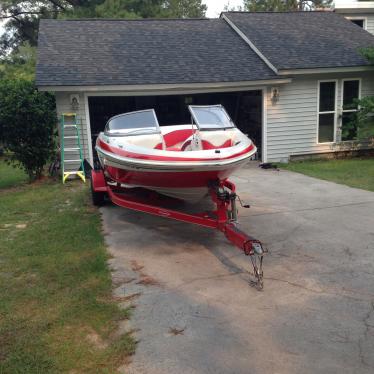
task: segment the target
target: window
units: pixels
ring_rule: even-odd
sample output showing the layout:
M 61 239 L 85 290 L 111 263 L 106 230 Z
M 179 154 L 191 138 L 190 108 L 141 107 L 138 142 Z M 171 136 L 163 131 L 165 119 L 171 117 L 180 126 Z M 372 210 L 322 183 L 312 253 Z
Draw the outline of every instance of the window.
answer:
M 122 114 L 112 117 L 107 123 L 104 131 L 108 134 L 117 135 L 140 135 L 150 133 L 155 133 L 159 132 L 159 127 L 156 115 L 153 109 L 149 110 L 146 110 Z
M 336 111 L 336 81 L 331 81 L 327 82 L 319 82 L 319 93 L 318 116 L 318 143 L 335 142 L 335 133 Z
M 357 138 L 357 128 L 354 122 L 358 108 L 356 100 L 360 98 L 360 80 L 356 79 L 357 80 L 343 80 L 342 106 L 342 141 L 353 140 Z
M 364 19 L 350 19 L 351 22 L 362 28 L 364 28 Z
M 191 106 L 190 104 L 189 109 L 195 122 L 200 130 L 220 130 L 235 127 L 231 119 L 225 110 L 222 105 L 202 106 Z

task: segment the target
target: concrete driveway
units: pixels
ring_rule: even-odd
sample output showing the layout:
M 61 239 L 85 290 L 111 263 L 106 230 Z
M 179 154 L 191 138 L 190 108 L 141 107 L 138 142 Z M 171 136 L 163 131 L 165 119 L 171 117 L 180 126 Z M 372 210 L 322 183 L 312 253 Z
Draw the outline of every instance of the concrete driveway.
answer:
M 231 179 L 236 183 L 241 198 L 251 203 L 251 209 L 241 209 L 240 213 L 242 228 L 261 240 L 270 251 L 265 260 L 265 288 L 261 293 L 249 285 L 251 267 L 248 258 L 228 244 L 221 233 L 195 226 L 146 215 L 111 206 L 102 209 L 103 221 L 107 244 L 112 255 L 111 263 L 116 295 L 124 299 L 123 305 L 135 305 L 133 317 L 123 328 L 132 330 L 139 343 L 130 365 L 122 369 L 128 373 L 170 374 L 215 373 L 245 374 L 266 373 L 374 373 L 374 193 L 351 188 L 285 171 L 261 170 L 255 165 L 250 165 Z

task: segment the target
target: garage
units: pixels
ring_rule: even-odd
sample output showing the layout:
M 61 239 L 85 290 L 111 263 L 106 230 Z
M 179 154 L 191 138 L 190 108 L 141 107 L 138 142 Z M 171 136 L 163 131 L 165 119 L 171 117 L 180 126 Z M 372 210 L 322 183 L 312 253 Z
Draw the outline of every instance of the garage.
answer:
M 286 114 L 279 110 L 278 96 L 273 98 L 275 92 L 283 99 L 280 87 L 290 83 L 291 79 L 287 76 L 281 76 L 244 41 L 226 20 L 184 20 L 122 20 L 117 22 L 105 20 L 46 23 L 41 29 L 40 57 L 38 81 L 39 89 L 55 92 L 57 113 L 76 113 L 80 126 L 83 156 L 93 167 L 95 155 L 93 144 L 98 134 L 103 130 L 108 119 L 118 114 L 147 109 L 155 109 L 160 126 L 166 126 L 191 123 L 188 105 L 209 105 L 222 104 L 238 128 L 254 142 L 258 150 L 257 157 L 264 162 L 268 161 L 269 120 L 285 122 Z M 69 45 L 69 56 L 63 53 Z M 277 131 L 283 133 L 276 122 Z M 77 24 L 80 30 L 77 34 Z
M 99 133 L 103 130 L 108 119 L 115 115 L 127 112 L 153 108 L 156 112 L 160 125 L 163 126 L 191 123 L 190 114 L 187 107 L 192 104 L 197 105 L 210 105 L 219 104 L 223 105 L 238 128 L 252 139 L 258 148 L 258 157 L 261 158 L 262 132 L 262 90 L 249 90 L 247 91 L 189 94 L 169 95 L 137 96 L 88 96 L 89 113 L 92 139 L 94 141 Z

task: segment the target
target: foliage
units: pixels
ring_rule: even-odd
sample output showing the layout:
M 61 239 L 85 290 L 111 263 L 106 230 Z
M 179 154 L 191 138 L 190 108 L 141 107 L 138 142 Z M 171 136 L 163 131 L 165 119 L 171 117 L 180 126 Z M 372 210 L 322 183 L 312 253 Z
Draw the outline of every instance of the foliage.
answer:
M 163 1 L 161 0 L 105 0 L 104 2 L 96 7 L 96 15 L 101 18 L 147 18 L 158 17 L 160 12 Z
M 24 169 L 31 181 L 40 178 L 42 174 L 43 168 L 53 154 L 54 146 L 54 137 L 56 121 L 55 104 L 54 97 L 48 93 L 38 92 L 33 82 L 25 80 L 2 80 L 0 83 L 0 132 L 1 140 L 6 150 L 11 153 L 10 162 Z
M 37 46 L 37 41 L 39 18 L 58 18 L 61 13 L 70 13 L 76 11 L 86 10 L 85 14 L 87 14 L 99 3 L 104 1 L 102 0 L 15 0 L 0 0 L 0 19 L 6 19 L 5 32 L 0 39 L 0 55 L 6 56 L 10 52 L 27 41 L 32 46 Z
M 359 100 L 355 100 L 356 108 L 358 104 L 359 109 L 352 117 L 350 122 L 347 124 L 343 130 L 343 136 L 351 131 L 357 132 L 357 139 L 362 140 L 369 139 L 374 137 L 374 96 L 367 96 Z
M 366 48 L 360 48 L 359 51 L 363 57 L 365 57 L 370 63 L 374 65 L 374 48 L 372 47 L 368 47 Z
M 206 5 L 202 4 L 200 0 L 105 0 L 104 2 L 96 7 L 96 16 L 102 18 L 175 18 L 198 17 L 205 17 Z
M 175 18 L 200 18 L 205 17 L 206 9 L 207 11 L 207 6 L 200 1 L 202 0 L 169 0 L 164 2 L 163 11 L 161 14 L 162 17 Z
M 206 5 L 202 4 L 201 0 L 37 0 L 0 0 L 0 19 L 6 19 L 5 32 L 0 39 L 0 57 L 7 57 L 12 51 L 17 50 L 19 46 L 27 42 L 32 47 L 37 45 L 38 24 L 40 18 L 148 18 L 152 17 L 167 18 L 204 17 L 206 10 Z
M 250 11 L 256 12 L 257 11 L 307 11 L 322 8 L 331 7 L 333 0 L 244 0 L 244 9 Z
M 36 47 L 31 47 L 28 42 L 19 47 L 19 48 L 12 53 L 7 56 L 0 64 L 0 79 L 23 79 L 31 81 L 33 80 L 35 75 L 36 57 Z
M 237 11 L 244 11 L 243 6 L 239 5 L 234 6 L 230 4 L 229 0 L 224 6 L 223 10 L 224 12 Z
M 343 136 L 351 131 L 357 131 L 357 139 L 362 140 L 369 139 L 374 137 L 374 96 L 368 96 L 355 101 L 354 105 L 360 109 L 358 111 L 352 119 L 343 130 Z M 374 64 L 374 48 L 372 47 L 358 49 L 359 51 L 373 66 Z
M 126 357 L 134 352 L 135 342 L 129 333 L 120 334 L 118 322 L 127 320 L 132 312 L 128 309 L 120 309 L 117 301 L 112 298 L 112 286 L 107 254 L 104 243 L 98 211 L 92 207 L 86 185 L 69 182 L 70 189 L 63 184 L 46 181 L 24 187 L 0 190 L 0 228 L 1 232 L 0 249 L 1 266 L 0 279 L 0 373 L 48 374 L 53 373 L 117 373 L 119 367 L 125 363 Z

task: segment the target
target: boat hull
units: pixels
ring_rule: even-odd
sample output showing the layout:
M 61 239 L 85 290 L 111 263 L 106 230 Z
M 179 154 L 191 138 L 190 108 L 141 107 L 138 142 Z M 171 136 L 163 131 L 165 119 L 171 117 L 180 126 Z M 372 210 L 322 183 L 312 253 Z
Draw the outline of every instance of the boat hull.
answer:
M 209 185 L 218 180 L 225 180 L 234 172 L 243 165 L 243 161 L 237 164 L 229 167 L 221 168 L 214 170 L 200 170 L 195 171 L 181 170 L 176 170 L 170 171 L 164 170 L 138 169 L 124 166 L 109 160 L 105 157 L 100 157 L 106 174 L 109 178 L 127 188 L 132 188 L 139 187 L 149 189 L 165 195 L 191 202 L 197 202 L 207 195 Z
M 197 202 L 206 196 L 210 185 L 215 182 L 221 180 L 225 180 L 233 173 L 247 162 L 256 151 L 256 147 L 252 144 L 245 149 L 229 157 L 218 158 L 219 154 L 213 153 L 213 156 L 208 159 L 198 158 L 188 158 L 188 153 L 184 152 L 185 157 L 182 158 L 136 154 L 121 149 L 117 149 L 104 143 L 99 141 L 96 148 L 102 166 L 107 177 L 126 188 L 134 188 L 139 187 L 149 189 L 165 195 L 191 202 Z

